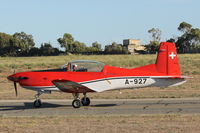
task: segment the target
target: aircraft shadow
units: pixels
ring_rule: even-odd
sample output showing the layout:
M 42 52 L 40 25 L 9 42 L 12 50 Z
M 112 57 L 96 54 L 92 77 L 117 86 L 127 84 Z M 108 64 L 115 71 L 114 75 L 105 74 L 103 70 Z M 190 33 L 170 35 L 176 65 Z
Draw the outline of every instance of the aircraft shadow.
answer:
M 24 105 L 15 106 L 17 105 L 9 106 L 0 106 L 0 111 L 4 111 L 15 110 L 20 110 L 35 109 L 50 108 L 65 107 L 71 107 L 71 105 L 63 105 L 57 104 L 47 103 L 45 102 L 41 104 L 43 105 L 39 108 L 35 108 L 33 105 L 33 103 L 31 103 L 26 102 L 25 104 L 24 102 Z
M 47 103 L 45 102 L 41 104 L 43 105 L 39 108 L 36 108 L 34 107 L 32 102 L 28 102 L 24 103 L 24 105 L 20 105 L 4 106 L 0 106 L 0 111 L 11 111 L 16 110 L 14 111 L 21 110 L 36 109 L 48 108 L 52 108 L 65 107 L 69 107 L 73 108 L 72 105 L 63 105 L 57 104 Z M 116 104 L 98 104 L 94 105 L 90 105 L 89 107 L 106 107 L 119 106 Z
M 95 105 L 91 105 L 91 107 L 106 107 L 119 106 L 116 104 L 99 104 Z

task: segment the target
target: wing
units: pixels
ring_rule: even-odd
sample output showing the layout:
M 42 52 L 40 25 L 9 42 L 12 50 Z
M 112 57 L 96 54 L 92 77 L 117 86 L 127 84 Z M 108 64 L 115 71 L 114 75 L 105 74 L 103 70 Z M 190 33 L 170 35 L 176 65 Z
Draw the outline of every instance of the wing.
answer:
M 87 87 L 76 82 L 71 81 L 67 80 L 53 80 L 52 83 L 60 90 L 64 92 L 71 93 L 81 93 L 90 92 L 94 92 L 93 90 Z

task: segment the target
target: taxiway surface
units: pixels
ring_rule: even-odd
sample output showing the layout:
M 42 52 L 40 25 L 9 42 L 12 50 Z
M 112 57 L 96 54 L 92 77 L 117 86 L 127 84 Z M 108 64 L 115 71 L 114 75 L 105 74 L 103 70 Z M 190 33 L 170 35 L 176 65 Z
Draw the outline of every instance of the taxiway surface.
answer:
M 74 109 L 71 105 L 72 100 L 43 100 L 43 104 L 41 108 L 34 108 L 33 105 L 32 100 L 0 100 L 0 116 L 59 116 L 66 115 L 64 116 L 77 115 L 102 115 L 106 114 L 110 115 L 114 115 L 118 114 L 121 115 L 126 114 L 124 115 L 137 114 L 163 114 L 174 113 L 185 114 L 200 113 L 200 98 L 174 98 L 170 99 L 169 98 L 165 99 L 107 99 L 109 100 L 101 99 L 91 99 L 91 105 L 87 107 L 82 107 L 78 109 Z

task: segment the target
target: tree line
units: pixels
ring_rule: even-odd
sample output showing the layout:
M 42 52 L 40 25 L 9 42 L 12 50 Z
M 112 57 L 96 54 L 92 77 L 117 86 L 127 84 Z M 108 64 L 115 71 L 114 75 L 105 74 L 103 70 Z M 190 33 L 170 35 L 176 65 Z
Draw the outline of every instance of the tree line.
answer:
M 53 47 L 51 43 L 50 42 L 46 43 L 42 43 L 40 47 L 35 47 L 35 43 L 32 35 L 27 34 L 24 32 L 17 32 L 12 35 L 4 33 L 0 33 L 0 56 L 53 56 L 63 54 L 113 54 L 128 54 L 128 50 L 121 44 L 118 44 L 114 42 L 110 45 L 106 45 L 104 50 L 103 51 L 101 43 L 95 42 L 91 44 L 93 45 L 89 46 L 88 47 L 85 43 L 75 40 L 71 34 L 67 33 L 64 34 L 63 37 L 57 39 L 57 40 L 60 45 L 60 47 L 64 49 L 64 51 L 60 50 L 57 48 Z
M 180 23 L 177 29 L 182 33 L 181 35 L 177 37 L 173 37 L 167 40 L 167 42 L 172 42 L 176 44 L 176 46 L 178 53 L 200 53 L 200 29 L 198 28 L 192 28 L 194 27 L 190 24 L 186 22 L 181 22 L 183 23 Z M 161 37 L 161 30 L 160 30 L 157 28 L 153 28 L 149 30 L 148 31 L 149 34 L 150 32 L 152 39 L 148 45 L 146 45 L 146 50 L 147 48 L 148 53 L 156 53 L 159 47 L 159 45 Z
M 50 42 L 46 43 L 42 43 L 40 47 L 35 47 L 35 43 L 32 35 L 30 35 L 24 32 L 17 32 L 12 35 L 4 33 L 0 33 L 0 56 L 48 56 L 64 54 L 130 54 L 127 48 L 121 44 L 117 44 L 116 42 L 111 43 L 113 44 L 107 45 L 105 47 L 103 51 L 102 46 L 100 43 L 96 42 L 92 43 L 91 46 L 87 46 L 85 43 L 75 40 L 73 36 L 69 33 L 65 33 L 62 37 L 57 39 L 57 40 L 60 45 L 60 47 L 64 49 L 64 51 L 60 50 L 57 48 L 53 47 L 51 43 Z M 180 23 L 177 29 L 183 34 L 179 36 L 169 39 L 166 41 L 176 43 L 177 49 L 179 53 L 200 53 L 200 30 L 199 28 L 195 28 L 190 24 L 185 22 L 181 22 L 183 23 Z M 148 32 L 151 36 L 152 39 L 150 40 L 149 44 L 144 45 L 146 48 L 146 52 L 152 54 L 157 52 L 161 38 L 161 33 L 163 32 L 157 28 L 153 28 L 149 30 L 148 31 Z

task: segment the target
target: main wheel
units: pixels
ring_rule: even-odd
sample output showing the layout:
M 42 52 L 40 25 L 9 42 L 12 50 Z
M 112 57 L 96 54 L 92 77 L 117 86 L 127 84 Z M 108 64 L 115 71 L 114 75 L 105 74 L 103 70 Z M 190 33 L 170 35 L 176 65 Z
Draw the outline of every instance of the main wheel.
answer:
M 86 98 L 82 98 L 81 101 L 82 105 L 85 106 L 89 106 L 90 104 L 90 100 L 87 96 Z
M 42 103 L 40 99 L 38 99 L 34 101 L 34 107 L 38 108 L 41 107 Z
M 80 108 L 81 106 L 81 101 L 79 99 L 75 99 L 74 101 L 73 99 L 72 106 L 75 108 Z

